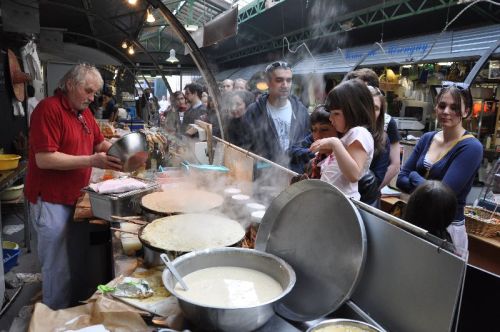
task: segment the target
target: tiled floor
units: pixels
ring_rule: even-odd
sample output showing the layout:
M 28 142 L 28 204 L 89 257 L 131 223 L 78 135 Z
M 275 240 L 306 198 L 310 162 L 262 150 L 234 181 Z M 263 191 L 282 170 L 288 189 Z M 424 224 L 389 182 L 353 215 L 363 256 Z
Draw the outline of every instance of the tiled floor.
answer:
M 7 331 L 13 332 L 27 331 L 32 311 L 33 304 L 41 298 L 40 268 L 36 253 L 36 238 L 34 235 L 31 244 L 31 252 L 28 253 L 24 244 L 24 237 L 23 212 L 21 206 L 13 207 L 2 205 L 2 241 L 6 240 L 18 243 L 21 248 L 21 253 L 18 259 L 18 264 L 5 274 L 6 286 L 6 298 L 4 301 L 4 308 L 18 290 L 18 293 L 0 317 L 0 332 Z

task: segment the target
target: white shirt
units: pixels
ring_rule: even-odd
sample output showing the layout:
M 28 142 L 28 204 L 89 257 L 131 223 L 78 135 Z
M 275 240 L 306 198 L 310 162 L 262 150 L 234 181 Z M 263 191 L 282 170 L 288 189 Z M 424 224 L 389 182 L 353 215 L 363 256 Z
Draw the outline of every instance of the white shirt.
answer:
M 359 200 L 360 196 L 358 189 L 358 182 L 351 182 L 345 177 L 341 171 L 336 158 L 334 154 L 332 154 L 326 158 L 321 165 L 321 180 L 329 183 L 335 186 L 347 196 L 354 199 Z M 370 132 L 365 127 L 356 127 L 349 129 L 340 140 L 346 149 L 357 140 L 366 152 L 368 157 L 361 171 L 361 174 L 365 174 L 368 170 L 373 157 L 374 149 L 374 141 Z
M 290 133 L 292 114 L 292 108 L 291 104 L 288 99 L 286 103 L 283 107 L 276 107 L 267 102 L 266 107 L 269 114 L 273 120 L 278 135 L 279 143 L 282 149 L 286 151 L 289 147 L 290 141 Z

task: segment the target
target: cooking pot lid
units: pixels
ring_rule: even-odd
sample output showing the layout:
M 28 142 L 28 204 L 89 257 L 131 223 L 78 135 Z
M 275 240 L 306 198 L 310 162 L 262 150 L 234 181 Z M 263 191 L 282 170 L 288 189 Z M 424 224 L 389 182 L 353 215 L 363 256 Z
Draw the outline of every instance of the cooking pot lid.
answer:
M 297 281 L 293 289 L 276 307 L 276 311 L 285 318 L 296 321 L 304 321 L 316 319 L 335 311 L 353 292 L 357 283 L 360 278 L 366 255 L 366 234 L 361 216 L 351 201 L 337 188 L 325 182 L 317 180 L 303 180 L 289 187 L 273 200 L 263 218 L 257 234 L 255 248 L 279 256 L 293 267 L 297 276 Z

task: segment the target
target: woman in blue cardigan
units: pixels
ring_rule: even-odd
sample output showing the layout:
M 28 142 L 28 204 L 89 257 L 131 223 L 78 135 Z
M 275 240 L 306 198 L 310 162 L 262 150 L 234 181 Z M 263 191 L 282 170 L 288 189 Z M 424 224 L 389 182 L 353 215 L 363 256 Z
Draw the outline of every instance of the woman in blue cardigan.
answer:
M 482 160 L 483 150 L 481 143 L 464 129 L 461 121 L 471 115 L 472 105 L 472 98 L 469 91 L 456 86 L 442 87 L 436 99 L 437 103 L 435 108 L 437 119 L 442 127 L 442 131 L 425 133 L 419 140 L 413 152 L 402 168 L 397 181 L 397 186 L 402 190 L 409 193 L 427 180 L 439 180 L 446 184 L 455 192 L 457 200 L 457 207 L 454 220 L 447 230 L 459 255 L 466 258 L 468 243 L 464 222 L 464 209 L 466 197 L 470 191 L 474 178 Z

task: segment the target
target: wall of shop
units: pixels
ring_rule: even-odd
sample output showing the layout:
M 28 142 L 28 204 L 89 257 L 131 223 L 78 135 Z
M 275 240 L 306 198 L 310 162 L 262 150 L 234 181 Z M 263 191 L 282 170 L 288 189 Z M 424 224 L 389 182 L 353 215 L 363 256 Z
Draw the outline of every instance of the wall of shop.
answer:
M 2 52 L 0 60 L 0 148 L 2 148 L 4 153 L 18 153 L 14 145 L 14 139 L 20 135 L 27 137 L 27 121 L 26 117 L 22 117 L 14 116 L 12 102 L 12 93 L 9 80 L 7 57 L 6 53 Z M 22 104 L 25 108 L 25 103 Z

